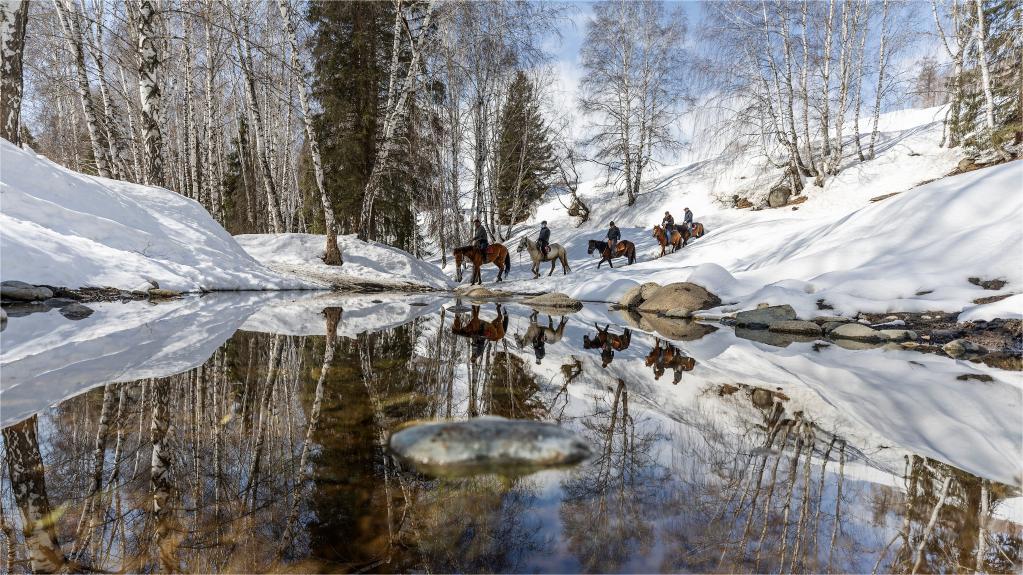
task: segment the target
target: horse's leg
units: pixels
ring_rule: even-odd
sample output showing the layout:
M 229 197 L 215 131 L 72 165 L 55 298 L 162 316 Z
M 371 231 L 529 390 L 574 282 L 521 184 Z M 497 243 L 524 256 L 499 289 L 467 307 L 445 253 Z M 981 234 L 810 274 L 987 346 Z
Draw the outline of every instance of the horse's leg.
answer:
M 551 262 L 551 267 L 547 277 L 549 277 L 553 274 L 557 261 L 556 259 L 552 259 Z

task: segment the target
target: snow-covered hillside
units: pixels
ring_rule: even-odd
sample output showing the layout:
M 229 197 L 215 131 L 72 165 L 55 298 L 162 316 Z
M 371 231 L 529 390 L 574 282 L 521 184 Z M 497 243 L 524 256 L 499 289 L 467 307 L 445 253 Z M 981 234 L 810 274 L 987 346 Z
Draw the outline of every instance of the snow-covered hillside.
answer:
M 823 300 L 838 313 L 941 310 L 956 311 L 969 307 L 975 317 L 991 316 L 992 311 L 973 306 L 975 298 L 1023 292 L 1023 162 L 1015 162 L 943 179 L 956 166 L 956 153 L 937 146 L 941 136 L 941 109 L 899 111 L 884 116 L 877 158 L 862 163 L 850 158 L 848 167 L 821 188 L 807 185 L 807 200 L 797 206 L 755 211 L 727 207 L 717 200 L 735 193 L 751 198 L 775 181 L 762 178 L 758 188 L 744 182 L 764 170 L 756 164 L 727 166 L 723 160 L 667 169 L 654 176 L 652 190 L 627 209 L 623 200 L 591 185 L 584 186 L 583 197 L 593 210 L 590 221 L 579 229 L 556 198 L 545 203 L 508 244 L 513 249 L 522 234 L 536 235 L 536 221 L 546 218 L 553 229 L 552 240 L 568 247 L 573 273 L 563 279 L 559 268 L 552 279 L 529 280 L 528 257 L 513 258 L 512 288 L 521 291 L 559 290 L 580 299 L 614 301 L 636 283 L 694 281 L 716 292 L 725 303 L 721 312 L 751 307 L 763 302 L 792 304 L 803 318 L 819 315 L 818 300 Z M 679 220 L 686 205 L 706 227 L 708 234 L 675 254 L 658 259 L 659 248 L 650 231 L 667 209 Z M 586 254 L 587 239 L 603 239 L 608 221 L 613 219 L 622 228 L 623 238 L 637 243 L 638 263 L 627 267 L 621 259 L 613 271 L 595 269 L 597 258 Z M 1007 280 L 1003 290 L 987 291 L 966 281 L 970 277 Z M 997 316 L 1018 317 L 1022 312 L 1000 303 Z M 895 193 L 899 194 L 873 203 L 870 198 Z
M 282 276 L 265 268 L 243 250 L 200 204 L 169 190 L 84 175 L 62 167 L 28 150 L 20 149 L 5 140 L 0 140 L 0 275 L 3 279 L 75 288 L 89 286 L 132 289 L 146 283 L 144 278 L 152 278 L 165 288 L 184 291 L 258 289 L 290 289 L 312 287 L 308 282 Z

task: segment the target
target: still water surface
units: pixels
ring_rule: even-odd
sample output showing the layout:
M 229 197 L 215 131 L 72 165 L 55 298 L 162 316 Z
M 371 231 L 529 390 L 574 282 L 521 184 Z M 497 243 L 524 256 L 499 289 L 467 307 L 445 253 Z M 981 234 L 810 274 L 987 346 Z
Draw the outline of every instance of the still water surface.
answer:
M 1018 375 L 934 356 L 881 350 L 849 351 L 810 342 L 751 342 L 718 325 L 662 325 L 654 318 L 620 316 L 591 305 L 576 315 L 549 315 L 513 304 L 488 304 L 455 314 L 452 301 L 402 297 L 262 303 L 228 331 L 208 327 L 221 312 L 198 303 L 178 328 L 160 336 L 158 319 L 124 331 L 144 349 L 159 350 L 195 367 L 174 374 L 174 361 L 123 352 L 115 329 L 58 349 L 39 344 L 55 329 L 87 329 L 52 318 L 12 318 L 5 337 L 4 456 L 0 498 L 5 528 L 3 569 L 218 572 L 880 572 L 1010 572 L 1020 570 L 1019 405 Z M 584 435 L 596 455 L 579 466 L 519 476 L 427 477 L 403 465 L 386 448 L 390 432 L 409 422 L 485 415 L 556 422 Z M 955 381 L 954 373 L 981 370 L 996 377 L 989 383 Z M 938 399 L 919 398 L 918 389 L 931 389 Z M 116 374 L 154 376 L 123 382 Z

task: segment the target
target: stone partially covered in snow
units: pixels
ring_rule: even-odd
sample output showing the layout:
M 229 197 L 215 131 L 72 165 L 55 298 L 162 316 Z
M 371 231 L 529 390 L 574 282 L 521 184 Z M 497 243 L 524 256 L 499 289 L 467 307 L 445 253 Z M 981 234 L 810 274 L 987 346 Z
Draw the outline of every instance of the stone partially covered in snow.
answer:
M 785 321 L 795 320 L 797 316 L 795 310 L 789 305 L 783 305 L 763 307 L 757 309 L 738 312 L 735 317 L 737 326 L 753 329 L 764 329 L 775 323 Z
M 561 310 L 578 310 L 583 308 L 583 303 L 570 297 L 563 293 L 557 292 L 553 292 L 532 297 L 522 300 L 523 303 L 531 307 L 540 308 L 551 308 Z
M 36 301 L 45 300 L 53 297 L 53 292 L 49 289 L 45 287 L 39 287 L 20 281 L 11 280 L 0 283 L 0 296 L 4 299 L 19 301 Z M 10 259 L 10 255 L 3 259 Z
M 951 357 L 956 358 L 967 356 L 987 353 L 987 349 L 980 345 L 965 339 L 956 339 L 945 344 L 942 349 Z
M 265 268 L 242 249 L 199 203 L 169 190 L 85 175 L 62 167 L 32 152 L 2 140 L 0 144 L 0 191 L 4 200 L 0 217 L 0 247 L 5 255 L 0 262 L 0 276 L 40 284 L 75 288 L 91 286 L 135 289 L 143 278 L 151 278 L 165 288 L 183 291 L 294 288 L 310 287 L 309 283 L 283 277 Z
M 780 186 L 771 190 L 768 196 L 768 205 L 772 208 L 778 208 L 786 205 L 791 195 L 791 190 L 787 187 Z
M 884 335 L 879 331 L 865 325 L 857 323 L 846 323 L 831 330 L 828 335 L 834 339 L 843 339 L 864 342 L 879 342 L 886 339 Z
M 488 288 L 483 286 L 460 286 L 455 289 L 455 294 L 473 299 L 487 299 L 508 297 L 512 295 L 510 292 Z
M 918 336 L 916 332 L 912 330 L 900 329 L 885 329 L 880 330 L 880 334 L 885 337 L 888 341 L 897 342 L 917 340 Z
M 403 459 L 421 470 L 438 474 L 469 474 L 483 472 L 515 471 L 522 468 L 532 468 L 575 464 L 589 457 L 592 450 L 584 439 L 571 430 L 548 423 L 488 416 L 468 420 L 421 424 L 404 429 L 390 436 L 389 447 Z
M 687 282 L 679 282 L 666 285 L 654 291 L 652 295 L 639 306 L 639 311 L 650 312 L 666 312 L 674 310 L 682 310 L 693 311 L 711 308 L 721 304 L 721 299 L 701 286 Z

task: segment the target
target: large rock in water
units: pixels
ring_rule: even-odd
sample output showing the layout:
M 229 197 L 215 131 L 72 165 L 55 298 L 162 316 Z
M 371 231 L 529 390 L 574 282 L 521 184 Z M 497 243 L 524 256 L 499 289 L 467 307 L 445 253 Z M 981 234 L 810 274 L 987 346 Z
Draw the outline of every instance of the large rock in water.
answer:
M 690 312 L 715 307 L 721 304 L 720 298 L 699 285 L 688 282 L 678 282 L 661 287 L 653 292 L 639 307 L 639 311 L 650 312 L 665 312 L 673 310 L 685 310 Z
M 776 323 L 786 321 L 791 321 L 796 319 L 796 311 L 789 305 L 785 304 L 783 305 L 763 307 L 757 309 L 738 312 L 735 317 L 737 326 L 752 329 L 764 329 Z
M 548 308 L 558 310 L 569 310 L 576 311 L 582 308 L 583 304 L 579 301 L 572 298 L 563 293 L 558 292 L 554 292 L 523 299 L 522 303 L 535 308 Z
M 650 297 L 655 291 L 661 287 L 657 282 L 647 282 L 629 289 L 619 300 L 619 305 L 623 307 L 630 308 L 637 307 Z
M 585 440 L 573 431 L 550 423 L 487 416 L 464 421 L 430 423 L 409 427 L 391 435 L 389 442 L 391 449 L 403 459 L 425 472 L 442 475 L 461 475 L 481 473 L 504 472 L 514 473 L 522 470 L 578 463 L 591 455 L 591 448 Z
M 53 292 L 48 288 L 39 286 L 39 287 L 21 281 L 9 280 L 0 282 L 0 296 L 4 299 L 19 301 L 34 301 L 45 300 L 53 297 Z

